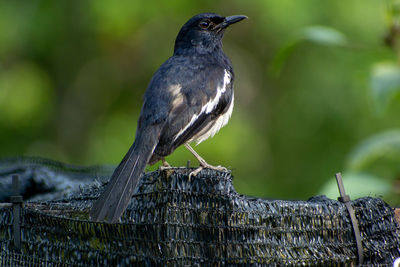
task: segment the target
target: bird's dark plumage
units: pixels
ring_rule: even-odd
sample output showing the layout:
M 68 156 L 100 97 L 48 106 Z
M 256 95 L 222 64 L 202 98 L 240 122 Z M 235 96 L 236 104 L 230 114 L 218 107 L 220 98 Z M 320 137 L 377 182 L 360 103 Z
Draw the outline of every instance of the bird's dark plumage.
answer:
M 245 16 L 235 16 L 225 17 L 212 13 L 203 13 L 193 17 L 183 25 L 175 41 L 174 55 L 161 65 L 153 77 L 144 96 L 144 101 L 139 119 L 135 141 L 122 161 L 113 173 L 112 177 L 105 190 L 93 207 L 90 213 L 91 218 L 96 221 L 102 221 L 117 222 L 127 206 L 135 188 L 147 164 L 153 164 L 173 152 L 178 146 L 195 141 L 199 143 L 212 136 L 227 123 L 232 112 L 233 104 L 233 85 L 234 75 L 231 62 L 222 50 L 222 39 L 225 29 L 230 25 L 246 18 Z

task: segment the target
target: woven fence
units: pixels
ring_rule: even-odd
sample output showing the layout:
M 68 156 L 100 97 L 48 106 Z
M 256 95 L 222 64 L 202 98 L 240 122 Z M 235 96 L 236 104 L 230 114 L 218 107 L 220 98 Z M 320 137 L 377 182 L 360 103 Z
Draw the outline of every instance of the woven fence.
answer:
M 231 173 L 205 170 L 189 180 L 190 168 L 176 168 L 171 170 L 151 172 L 145 174 L 120 222 L 115 224 L 89 222 L 88 211 L 104 188 L 103 184 L 109 176 L 109 168 L 97 168 L 87 169 L 69 166 L 46 164 L 37 160 L 28 164 L 23 161 L 0 165 L 0 180 L 7 184 L 11 175 L 17 172 L 8 168 L 6 173 L 4 166 L 21 165 L 17 173 L 25 179 L 32 179 L 32 174 L 43 173 L 43 169 L 48 169 L 47 175 L 62 177 L 73 180 L 80 176 L 83 185 L 61 196 L 59 192 L 46 200 L 26 202 L 21 210 L 21 236 L 19 250 L 15 246 L 14 213 L 12 204 L 3 204 L 0 210 L 0 266 L 7 266 L 292 266 L 357 266 L 358 260 L 357 248 L 352 225 L 348 211 L 343 203 L 320 196 L 304 201 L 267 200 L 240 195 L 234 190 Z M 352 201 L 360 232 L 365 266 L 392 266 L 395 259 L 400 257 L 400 229 L 394 215 L 394 209 L 378 198 L 365 197 Z M 31 175 L 26 175 L 28 168 Z

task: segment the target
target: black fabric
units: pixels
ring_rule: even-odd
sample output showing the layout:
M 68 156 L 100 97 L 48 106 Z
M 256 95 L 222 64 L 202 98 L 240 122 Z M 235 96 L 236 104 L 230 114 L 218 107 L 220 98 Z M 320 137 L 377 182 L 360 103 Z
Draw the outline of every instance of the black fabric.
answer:
M 233 187 L 231 174 L 206 170 L 188 180 L 188 175 L 192 169 L 178 168 L 169 171 L 147 173 L 140 183 L 120 223 L 114 224 L 88 222 L 88 210 L 104 189 L 98 182 L 80 188 L 67 197 L 50 201 L 25 203 L 22 214 L 22 249 L 20 253 L 12 252 L 12 208 L 5 205 L 0 209 L 0 266 L 201 266 L 357 266 L 357 248 L 348 211 L 343 203 L 320 196 L 314 197 L 307 201 L 266 200 L 244 196 L 237 193 Z M 364 197 L 350 202 L 354 209 L 359 225 L 363 245 L 365 266 L 392 266 L 394 260 L 400 256 L 400 231 L 392 208 L 379 198 Z

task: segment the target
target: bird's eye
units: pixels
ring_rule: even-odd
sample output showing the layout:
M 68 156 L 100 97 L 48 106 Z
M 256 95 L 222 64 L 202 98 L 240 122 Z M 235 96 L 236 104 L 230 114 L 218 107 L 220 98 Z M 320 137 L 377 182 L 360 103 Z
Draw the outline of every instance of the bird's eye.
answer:
M 201 21 L 199 24 L 200 28 L 205 29 L 207 29 L 209 26 L 209 22 L 207 21 Z

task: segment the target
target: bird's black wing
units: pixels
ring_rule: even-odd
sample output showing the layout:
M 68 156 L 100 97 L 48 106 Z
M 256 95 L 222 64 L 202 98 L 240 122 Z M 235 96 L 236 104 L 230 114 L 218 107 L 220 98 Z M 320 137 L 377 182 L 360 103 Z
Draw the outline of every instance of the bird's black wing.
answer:
M 156 155 L 163 156 L 169 155 L 174 149 L 183 144 L 190 141 L 194 141 L 199 135 L 207 132 L 218 118 L 228 110 L 233 99 L 233 74 L 231 70 L 215 65 L 188 64 L 185 62 L 182 64 L 174 64 L 174 68 L 169 69 L 168 71 L 177 73 L 180 75 L 166 75 L 163 77 L 175 77 L 164 82 L 167 86 L 164 93 L 169 97 L 168 115 L 160 136 L 159 142 L 154 152 Z M 191 66 L 201 66 L 195 68 Z

